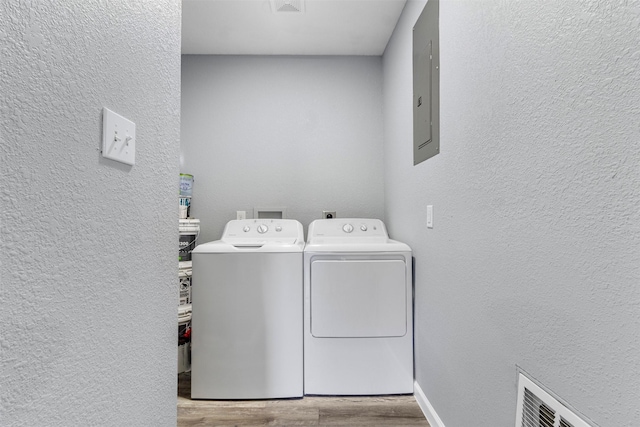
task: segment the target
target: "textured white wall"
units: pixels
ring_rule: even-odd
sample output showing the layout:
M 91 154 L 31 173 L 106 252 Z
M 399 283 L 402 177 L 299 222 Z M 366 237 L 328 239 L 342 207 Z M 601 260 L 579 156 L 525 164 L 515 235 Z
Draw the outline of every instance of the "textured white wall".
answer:
M 0 426 L 174 426 L 176 421 L 176 288 L 177 192 L 179 165 L 180 3 L 176 1 L 134 1 L 74 0 L 70 1 L 0 1 L 0 161 L 2 178 L 0 220 Z M 103 105 L 134 121 L 137 126 L 137 164 L 132 167 L 100 158 Z
M 516 364 L 600 426 L 640 426 L 640 166 L 640 2 L 594 1 L 489 2 L 440 0 L 441 102 L 441 154 L 413 168 L 412 164 L 411 83 L 411 30 L 425 2 L 410 0 L 383 58 L 385 121 L 385 201 L 387 225 L 394 237 L 411 245 L 416 259 L 416 378 L 446 426 L 512 426 L 515 418 Z M 434 205 L 434 229 L 425 229 L 427 204 Z
M 235 218 L 236 210 L 246 210 L 249 218 L 253 216 L 253 207 L 286 207 L 288 217 L 299 220 L 306 227 L 311 221 L 320 217 L 322 210 L 335 210 L 340 217 L 383 217 L 382 103 L 382 65 L 380 57 L 266 57 L 185 55 L 183 59 L 182 90 L 182 153 L 181 171 L 195 175 L 192 215 L 202 220 L 201 242 L 218 239 L 227 221 Z

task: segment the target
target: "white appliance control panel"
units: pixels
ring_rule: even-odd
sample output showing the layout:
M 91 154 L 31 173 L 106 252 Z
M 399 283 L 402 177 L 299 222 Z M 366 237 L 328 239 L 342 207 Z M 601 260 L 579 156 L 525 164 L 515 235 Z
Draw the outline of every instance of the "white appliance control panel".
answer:
M 330 238 L 331 237 L 353 238 L 362 237 L 376 237 L 389 238 L 383 222 L 377 219 L 341 218 L 335 219 L 317 220 L 313 222 L 313 226 L 309 230 L 309 239 L 316 237 Z
M 267 241 L 280 241 L 284 240 L 289 241 L 304 241 L 300 223 L 296 220 L 284 219 L 246 219 L 244 220 L 233 220 L 228 222 L 222 234 L 221 240 L 231 243 L 238 240 Z

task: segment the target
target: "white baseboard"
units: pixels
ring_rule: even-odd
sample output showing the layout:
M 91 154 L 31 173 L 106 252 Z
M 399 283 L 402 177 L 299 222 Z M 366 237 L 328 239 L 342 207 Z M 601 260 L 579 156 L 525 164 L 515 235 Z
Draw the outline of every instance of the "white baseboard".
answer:
M 431 427 L 446 427 L 427 398 L 417 381 L 414 381 L 414 397 L 420 407 Z

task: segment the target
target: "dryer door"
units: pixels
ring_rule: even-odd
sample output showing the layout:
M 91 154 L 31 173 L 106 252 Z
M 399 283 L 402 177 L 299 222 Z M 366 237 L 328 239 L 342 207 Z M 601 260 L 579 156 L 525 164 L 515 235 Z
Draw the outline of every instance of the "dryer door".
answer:
M 315 260 L 311 263 L 310 280 L 311 334 L 315 337 L 395 337 L 404 336 L 407 332 L 407 288 L 406 265 L 403 260 L 350 260 Z

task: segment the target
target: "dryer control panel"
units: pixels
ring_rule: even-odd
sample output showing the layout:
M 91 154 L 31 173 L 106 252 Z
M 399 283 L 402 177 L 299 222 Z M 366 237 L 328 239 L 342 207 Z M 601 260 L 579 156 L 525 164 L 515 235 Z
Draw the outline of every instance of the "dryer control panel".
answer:
M 384 223 L 378 219 L 354 218 L 341 218 L 337 219 L 315 220 L 309 227 L 308 242 L 320 238 L 324 240 L 333 238 L 343 240 L 358 240 L 363 239 L 367 240 L 386 241 L 388 236 Z

